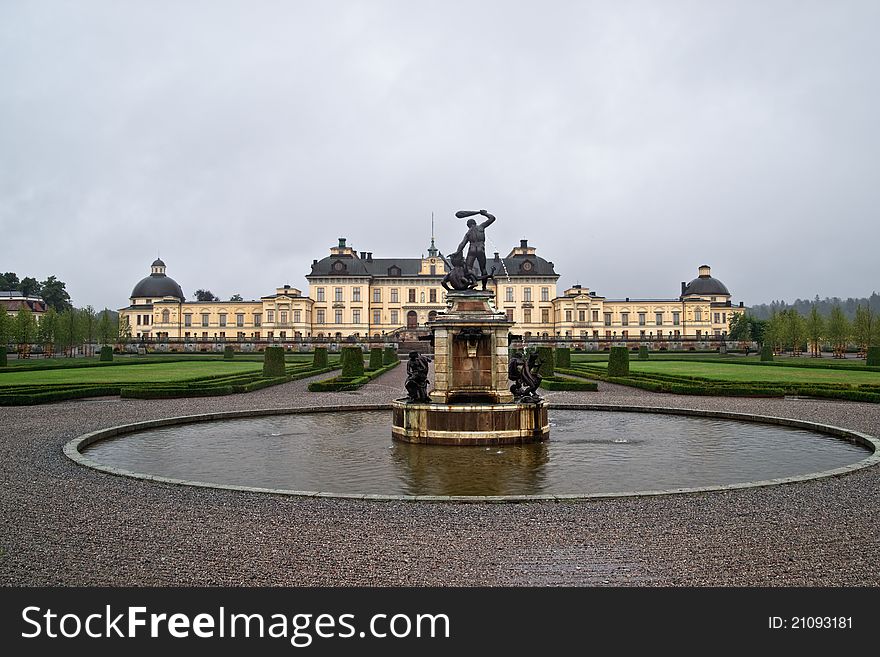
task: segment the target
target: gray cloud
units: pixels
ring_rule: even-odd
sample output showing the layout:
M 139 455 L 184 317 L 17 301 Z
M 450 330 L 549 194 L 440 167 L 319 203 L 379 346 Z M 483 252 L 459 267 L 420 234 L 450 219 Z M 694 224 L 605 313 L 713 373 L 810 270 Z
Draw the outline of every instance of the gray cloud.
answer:
M 379 256 L 418 256 L 428 246 L 431 211 L 436 213 L 438 246 L 449 252 L 458 242 L 463 225 L 451 216 L 458 208 L 487 207 L 500 217 L 489 237 L 503 253 L 525 236 L 557 266 L 563 287 L 578 282 L 611 296 L 673 296 L 703 261 L 746 303 L 803 295 L 864 295 L 879 287 L 876 154 L 879 76 L 874 30 L 880 16 L 877 2 L 149 2 L 21 2 L 0 5 L 0 224 L 4 240 L 0 270 L 64 279 L 77 304 L 120 307 L 158 251 L 189 296 L 198 288 L 255 298 L 286 282 L 305 289 L 308 266 L 341 236 Z

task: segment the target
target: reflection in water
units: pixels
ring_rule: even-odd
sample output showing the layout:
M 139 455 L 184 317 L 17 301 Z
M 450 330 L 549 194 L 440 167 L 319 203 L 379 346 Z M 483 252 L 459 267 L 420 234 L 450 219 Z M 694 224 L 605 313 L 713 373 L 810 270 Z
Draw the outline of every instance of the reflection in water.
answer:
M 425 494 L 417 492 L 429 490 L 438 495 L 492 495 L 541 494 L 546 478 L 545 467 L 549 460 L 549 448 L 546 442 L 519 446 L 467 447 L 424 445 L 395 442 L 392 454 L 397 476 L 404 482 L 410 494 Z
M 582 494 L 717 485 L 776 478 L 825 470 L 861 460 L 868 450 L 824 435 L 791 428 L 704 418 L 617 412 L 555 410 L 551 419 L 555 424 L 548 442 L 521 446 L 467 447 L 419 445 L 391 441 L 389 412 L 381 411 L 300 414 L 209 422 L 150 430 L 98 442 L 85 451 L 96 462 L 132 471 L 195 481 L 291 490 L 373 494 L 454 495 Z

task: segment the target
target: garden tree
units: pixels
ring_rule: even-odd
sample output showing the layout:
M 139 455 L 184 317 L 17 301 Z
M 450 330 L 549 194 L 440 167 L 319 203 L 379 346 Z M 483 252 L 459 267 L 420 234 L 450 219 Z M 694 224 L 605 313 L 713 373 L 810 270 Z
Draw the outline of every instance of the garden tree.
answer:
M 58 280 L 55 276 L 49 276 L 46 280 L 41 283 L 41 296 L 46 301 L 47 305 L 54 308 L 60 312 L 65 310 L 71 308 L 70 297 L 65 288 L 66 284 L 62 281 Z
M 875 331 L 876 318 L 870 309 L 866 306 L 858 305 L 855 314 L 851 329 L 852 338 L 858 347 L 861 354 L 865 354 L 872 341 L 872 338 Z
M 780 351 L 785 339 L 785 321 L 783 316 L 774 310 L 771 314 L 770 318 L 767 322 L 764 333 L 764 341 L 771 346 L 774 353 Z
M 784 313 L 784 328 L 785 342 L 792 347 L 792 355 L 796 356 L 801 353 L 801 348 L 806 338 L 806 325 L 804 319 L 796 309 L 792 308 Z
M 34 340 L 36 336 L 36 322 L 32 312 L 26 305 L 22 305 L 16 316 L 14 324 L 14 340 L 18 345 L 19 354 L 23 355 L 28 353 L 31 344 Z
M 830 343 L 833 349 L 835 358 L 842 358 L 845 351 L 850 332 L 850 327 L 849 322 L 840 306 L 835 306 L 832 309 L 826 325 L 826 336 Z
M 127 316 L 118 315 L 117 332 L 118 339 L 122 342 L 124 342 L 130 339 L 132 335 L 132 331 L 129 319 Z
M 41 291 L 41 285 L 35 278 L 29 277 L 25 277 L 20 281 L 19 290 L 23 296 L 39 296 Z
M 810 313 L 806 320 L 806 334 L 810 344 L 811 354 L 814 357 L 819 357 L 821 352 L 821 342 L 826 337 L 825 330 L 825 322 L 819 311 L 818 306 L 814 304 L 811 308 Z
M 0 291 L 15 291 L 19 289 L 20 280 L 15 272 L 7 272 L 0 275 Z
M 79 317 L 79 312 L 75 309 L 71 307 L 60 313 L 57 332 L 58 336 L 58 347 L 67 353 L 68 356 L 73 357 L 78 346 L 82 344 L 83 337 L 82 328 L 82 323 Z
M 13 318 L 8 314 L 4 308 L 0 307 L 0 346 L 6 346 L 12 341 L 13 331 Z
M 243 297 L 239 294 L 235 294 L 230 297 L 229 301 L 236 302 L 238 302 L 243 301 Z
M 745 313 L 731 314 L 729 324 L 728 338 L 733 341 L 748 342 L 752 341 L 751 322 L 751 317 Z
M 219 298 L 214 295 L 210 290 L 199 289 L 195 292 L 195 296 L 197 301 L 219 301 Z
M 54 348 L 59 318 L 55 309 L 50 307 L 42 317 L 38 325 L 38 340 L 43 346 L 45 354 L 49 356 L 54 352 Z
M 86 343 L 88 355 L 94 355 L 93 346 L 94 340 L 96 336 L 96 314 L 93 307 L 89 305 L 78 312 L 81 328 L 81 333 Z
M 108 345 L 115 341 L 116 333 L 111 318 L 110 310 L 105 308 L 100 314 L 100 317 L 98 325 L 98 336 L 99 342 L 103 345 Z

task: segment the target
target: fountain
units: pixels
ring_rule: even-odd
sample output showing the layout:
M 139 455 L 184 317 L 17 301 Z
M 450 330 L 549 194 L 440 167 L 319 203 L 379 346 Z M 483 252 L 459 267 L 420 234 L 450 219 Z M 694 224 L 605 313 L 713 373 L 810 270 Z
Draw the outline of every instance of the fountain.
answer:
M 481 225 L 471 218 L 468 222 L 469 229 L 456 252 L 449 256 L 450 271 L 442 282 L 447 291 L 447 310 L 428 323 L 432 333 L 434 349 L 434 386 L 430 394 L 426 394 L 427 376 L 427 358 L 416 353 L 410 354 L 407 384 L 408 397 L 393 401 L 392 435 L 397 440 L 414 443 L 474 446 L 538 442 L 549 438 L 548 407 L 535 391 L 539 382 L 535 360 L 515 359 L 512 368 L 508 356 L 508 336 L 514 324 L 491 306 L 495 295 L 486 289 L 487 281 L 494 278 L 494 271 L 487 273 L 484 246 L 484 229 L 495 221 L 495 217 L 484 211 L 461 211 L 455 215 L 461 218 L 478 214 L 488 218 Z M 468 242 L 470 247 L 466 261 L 461 251 Z M 472 267 L 479 263 L 479 276 Z M 508 377 L 513 377 L 514 385 L 508 385 Z M 481 283 L 482 290 L 474 289 Z

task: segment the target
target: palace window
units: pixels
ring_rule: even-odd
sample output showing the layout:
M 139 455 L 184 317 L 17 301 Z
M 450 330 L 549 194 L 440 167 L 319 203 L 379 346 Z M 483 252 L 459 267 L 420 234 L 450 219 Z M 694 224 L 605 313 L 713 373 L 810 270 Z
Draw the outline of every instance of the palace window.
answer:
M 219 316 L 219 326 L 224 327 L 227 325 L 227 315 L 224 313 L 220 313 Z
M 543 302 L 549 301 L 549 288 L 547 287 L 542 287 L 541 290 L 541 301 L 545 301 Z
M 189 327 L 193 326 L 192 325 L 192 314 L 190 313 L 186 313 L 188 314 L 184 314 L 184 326 Z
M 280 331 L 280 332 L 279 336 L 282 341 L 285 340 L 286 340 L 287 334 L 286 336 L 286 331 Z
M 646 313 L 638 313 L 639 326 L 645 326 L 646 324 Z
M 621 334 L 621 336 L 623 340 L 627 340 L 628 338 L 628 330 L 623 330 Z
M 352 290 L 352 301 L 356 302 L 360 302 L 361 300 L 361 288 L 359 287 L 354 287 Z
M 571 322 L 572 320 L 572 311 L 570 310 L 566 310 L 565 313 L 565 321 L 567 322 Z
M 720 313 L 716 313 L 718 312 L 714 313 L 714 323 L 720 323 Z
M 431 266 L 430 264 L 430 275 L 435 276 L 436 274 L 436 265 L 432 264 Z
M 641 330 L 640 333 L 640 337 L 643 341 L 645 339 L 646 333 L 644 330 Z
M 136 317 L 136 323 L 137 325 L 141 325 L 141 321 L 142 317 L 139 313 Z
M 343 313 L 341 309 L 337 309 L 335 312 L 335 323 L 340 325 L 343 321 Z
M 611 326 L 612 322 L 612 313 L 608 312 L 604 313 L 604 325 L 607 326 Z
M 694 317 L 695 321 L 699 322 L 702 321 L 702 310 L 700 309 L 695 309 L 694 313 Z
M 433 288 L 429 290 L 429 300 L 432 304 L 437 302 L 437 289 Z
M 325 301 L 325 296 L 323 287 L 316 289 L 316 301 L 321 302 Z
M 523 301 L 526 302 L 531 302 L 532 300 L 532 291 L 531 287 L 525 287 L 523 290 Z
M 543 324 L 546 324 L 550 322 L 549 315 L 549 309 L 545 308 L 541 310 L 541 320 Z
M 361 314 L 360 309 L 353 309 L 352 313 L 352 317 L 353 323 L 358 324 L 360 323 L 361 319 Z
M 381 322 L 381 311 L 379 310 L 374 310 L 373 313 L 373 324 L 377 325 L 382 323 Z
M 262 317 L 262 313 L 254 313 L 253 316 L 253 323 L 255 327 L 257 327 L 261 326 Z
M 267 322 L 272 323 L 274 323 L 275 319 L 275 311 L 273 310 L 267 310 Z
M 244 314 L 242 313 L 237 313 L 236 316 L 236 324 L 239 328 L 240 327 L 244 326 Z
M 293 311 L 294 323 L 301 323 L 302 319 L 302 311 L 300 310 L 295 310 Z
M 316 323 L 320 324 L 324 324 L 325 322 L 325 310 L 323 309 L 317 309 L 316 314 Z
M 513 310 L 512 308 L 508 308 L 506 309 L 505 310 L 506 318 L 508 322 L 512 322 L 514 321 L 513 316 Z
M 586 312 L 585 310 L 579 310 L 578 313 L 578 321 L 581 322 L 585 322 Z
M 390 294 L 390 299 L 391 303 L 397 303 L 399 302 L 399 298 L 398 289 L 396 288 L 392 288 Z
M 261 334 L 259 331 L 255 331 L 253 334 L 253 338 L 256 340 L 260 340 L 261 338 Z
M 594 339 L 598 339 L 599 337 L 599 331 L 597 330 L 593 330 L 593 337 Z
M 680 312 L 676 311 L 673 311 L 673 325 L 677 326 L 680 325 Z
M 335 302 L 339 302 L 343 301 L 343 288 L 339 287 L 335 287 L 337 288 L 334 288 L 334 300 Z
M 373 291 L 373 302 L 376 303 L 380 303 L 381 301 L 381 288 L 374 288 Z
M 408 299 L 410 303 L 415 303 L 416 301 L 416 289 L 412 288 L 411 287 L 408 291 Z
M 209 326 L 209 314 L 207 313 L 202 313 L 201 316 L 201 324 L 204 328 L 205 327 Z
M 680 334 L 680 330 L 675 330 L 674 332 L 674 336 L 676 339 L 680 338 L 681 332 Z
M 399 315 L 398 310 L 395 309 L 390 311 L 390 323 L 393 325 L 397 325 L 399 322 Z
M 659 312 L 655 313 L 655 322 L 657 326 L 662 326 L 663 324 L 663 314 L 662 312 Z
M 621 315 L 621 323 L 624 327 L 629 325 L 629 313 L 627 312 L 622 312 Z
M 280 321 L 281 325 L 286 325 L 288 322 L 288 312 L 286 311 L 279 311 Z
M 237 340 L 242 341 L 245 339 L 245 333 L 240 331 L 238 332 L 237 333 Z
M 169 323 L 170 321 L 170 314 L 169 310 L 165 309 L 162 312 L 162 323 Z
M 523 311 L 523 319 L 524 323 L 531 323 L 531 309 L 526 307 Z
M 592 313 L 592 321 L 594 322 L 598 322 L 599 320 L 599 311 L 597 310 L 593 310 Z
M 507 287 L 505 291 L 505 301 L 509 302 L 513 302 L 514 300 L 514 291 L 513 287 Z

